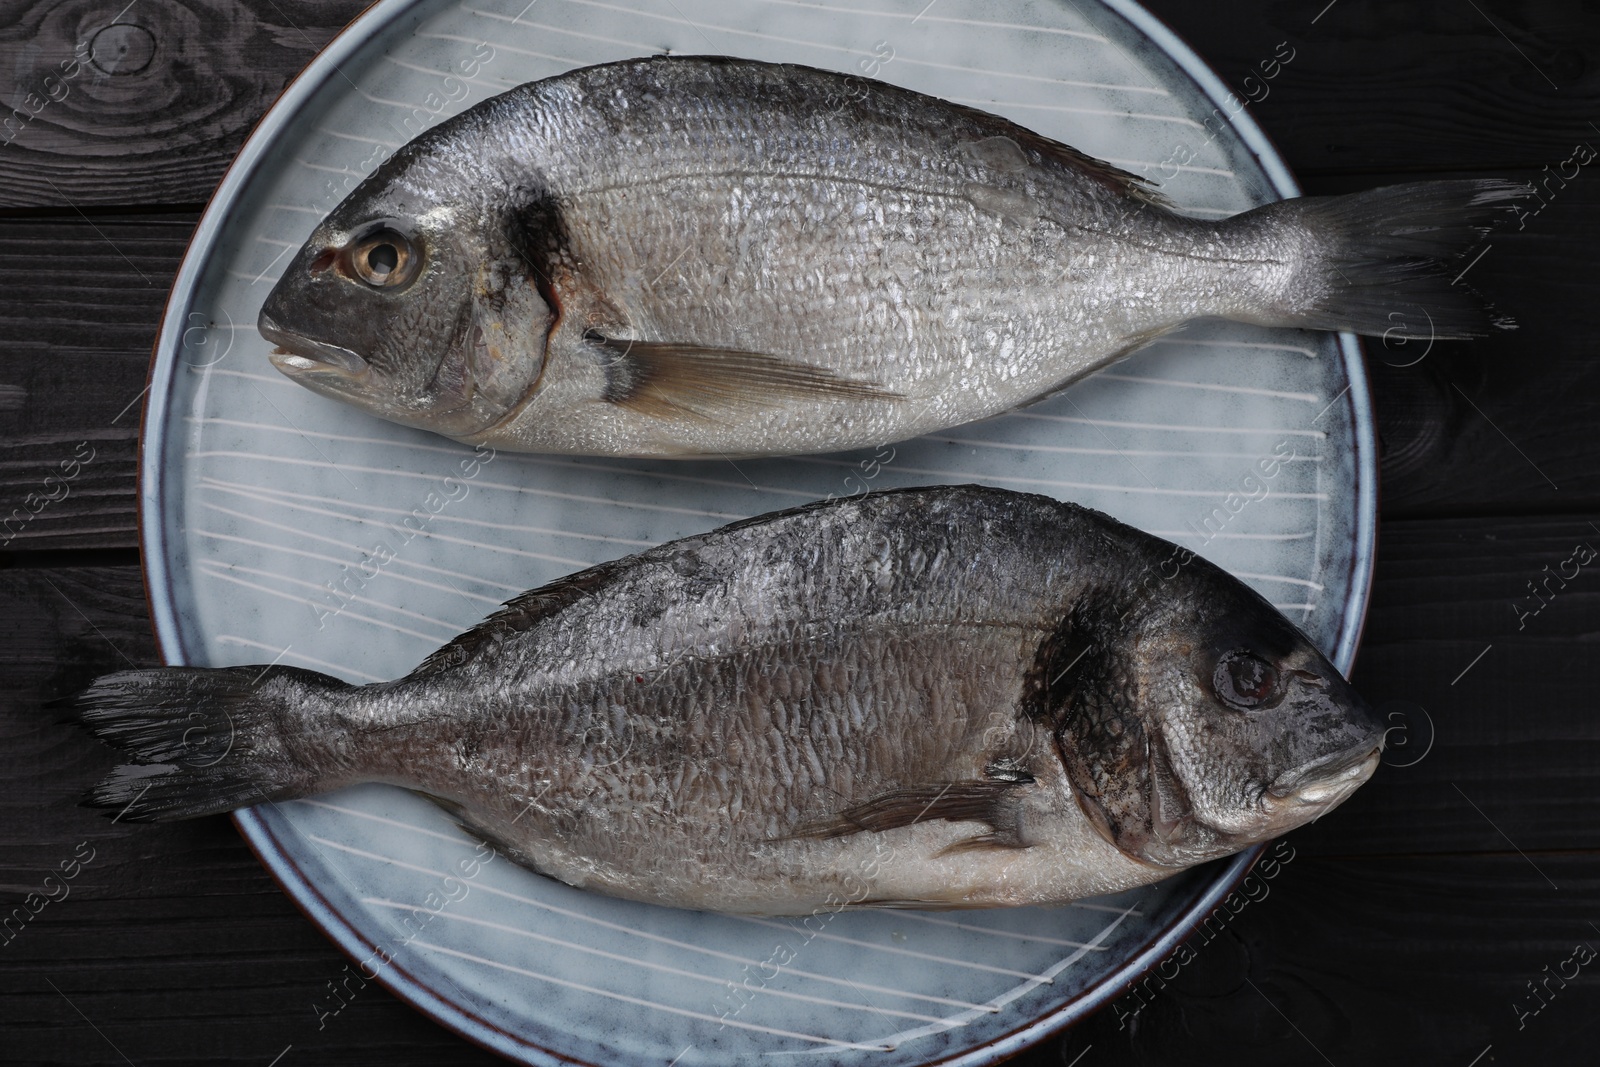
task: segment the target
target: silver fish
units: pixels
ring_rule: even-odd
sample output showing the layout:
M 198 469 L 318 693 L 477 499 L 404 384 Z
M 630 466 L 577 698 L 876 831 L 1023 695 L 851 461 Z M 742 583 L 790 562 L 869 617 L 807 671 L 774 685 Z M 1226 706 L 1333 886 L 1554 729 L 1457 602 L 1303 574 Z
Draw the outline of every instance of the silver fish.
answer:
M 1498 180 L 1412 183 L 1345 197 L 1288 200 L 1220 221 L 1182 216 L 1138 178 L 1001 118 L 887 84 L 799 66 L 702 57 L 656 57 L 586 68 L 510 90 L 436 126 L 397 151 L 330 213 L 287 267 L 258 317 L 278 369 L 309 388 L 392 421 L 503 450 L 645 456 L 779 455 L 874 446 L 986 417 L 1045 396 L 1197 317 L 1394 336 L 1429 315 L 1429 337 L 1469 337 L 1485 327 L 1483 308 L 1440 264 L 1469 245 L 1489 210 L 1525 190 Z
M 957 908 L 1059 903 L 1138 886 L 1283 833 L 1337 806 L 1375 770 L 1382 726 L 1331 664 L 1259 595 L 1202 558 L 1088 509 L 1041 497 L 972 486 L 891 491 L 774 513 L 591 568 L 519 597 L 396 681 L 359 686 L 287 667 L 171 668 L 108 674 L 71 702 L 88 728 L 135 758 L 96 787 L 90 801 L 139 820 L 185 818 L 372 781 L 405 786 L 444 803 L 466 827 L 533 871 L 602 893 L 685 908 L 787 915 L 846 905 Z

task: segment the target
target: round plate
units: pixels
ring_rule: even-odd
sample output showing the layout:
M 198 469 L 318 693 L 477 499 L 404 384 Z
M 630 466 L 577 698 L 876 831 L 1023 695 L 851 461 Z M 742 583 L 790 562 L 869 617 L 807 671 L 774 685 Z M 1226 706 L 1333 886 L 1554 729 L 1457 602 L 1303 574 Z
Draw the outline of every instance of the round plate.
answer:
M 1287 172 L 1217 79 L 1158 22 L 1133 5 L 979 0 L 847 5 L 818 0 L 382 0 L 308 66 L 255 131 L 209 206 L 176 282 L 154 361 L 141 468 L 146 573 L 160 642 L 172 663 L 292 663 L 358 682 L 396 677 L 507 598 L 576 569 L 748 516 L 826 496 L 913 484 L 977 482 L 1071 498 L 1193 548 L 1256 586 L 1348 671 L 1365 603 L 1374 523 L 1372 428 L 1354 339 L 1214 323 L 1196 325 L 1030 409 L 872 452 L 762 461 L 656 462 L 486 454 L 367 416 L 299 388 L 271 368 L 254 320 L 280 269 L 322 216 L 386 155 L 426 127 L 506 88 L 582 65 L 653 53 L 721 53 L 851 71 L 997 112 L 1160 183 L 1188 212 L 1216 218 L 1296 192 Z M 543 879 L 477 847 L 434 805 L 398 789 L 373 786 L 240 812 L 238 825 L 285 888 L 369 974 L 464 1036 L 526 1063 L 752 1063 L 755 1057 L 800 1056 L 805 1063 L 990 1063 L 1084 1014 L 1165 954 L 1244 872 L 1249 855 L 1199 869 L 1146 889 L 1068 907 L 959 913 L 855 912 L 781 921 L 716 916 L 611 900 Z M 1257 475 L 1258 458 L 1291 456 L 1270 480 Z M 598 739 L 598 759 L 627 758 Z

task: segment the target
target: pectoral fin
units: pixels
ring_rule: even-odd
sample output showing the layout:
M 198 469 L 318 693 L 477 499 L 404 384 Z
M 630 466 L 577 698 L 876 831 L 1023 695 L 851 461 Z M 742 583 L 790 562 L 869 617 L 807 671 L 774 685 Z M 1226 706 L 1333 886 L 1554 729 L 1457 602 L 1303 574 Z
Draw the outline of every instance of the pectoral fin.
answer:
M 792 837 L 833 838 L 864 832 L 880 832 L 935 820 L 984 822 L 992 832 L 952 845 L 945 851 L 966 851 L 971 849 L 1019 847 L 1014 791 L 1032 781 L 1031 776 L 1010 780 L 985 779 L 931 784 L 886 792 L 827 817 L 800 825 Z
M 807 365 L 765 353 L 690 344 L 613 339 L 591 329 L 584 339 L 609 354 L 605 400 L 657 418 L 688 417 L 718 422 L 771 406 L 775 400 L 899 400 L 904 396 L 873 383 L 842 378 L 823 368 Z
M 976 910 L 993 908 L 994 904 L 988 900 L 970 903 L 960 901 L 925 899 L 883 898 L 870 897 L 848 904 L 852 908 L 863 908 L 932 911 Z

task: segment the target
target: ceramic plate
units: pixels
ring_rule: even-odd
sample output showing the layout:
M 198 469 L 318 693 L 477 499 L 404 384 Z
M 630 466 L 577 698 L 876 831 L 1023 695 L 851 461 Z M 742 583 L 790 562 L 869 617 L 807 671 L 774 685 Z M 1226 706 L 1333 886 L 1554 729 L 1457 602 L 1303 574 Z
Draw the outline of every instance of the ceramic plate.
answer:
M 305 70 L 256 130 L 210 204 L 176 283 L 154 362 L 142 461 L 145 557 L 158 635 L 170 661 L 195 664 L 284 663 L 358 681 L 394 678 L 510 596 L 579 568 L 752 515 L 827 496 L 916 484 L 978 482 L 1076 500 L 1197 550 L 1260 589 L 1348 670 L 1365 602 L 1373 525 L 1373 442 L 1358 354 L 1351 338 L 1215 324 L 1196 326 L 1036 407 L 868 453 L 740 462 L 641 462 L 496 454 L 471 464 L 469 448 L 371 418 L 295 386 L 271 367 L 253 323 L 277 275 L 320 218 L 389 153 L 423 129 L 506 88 L 582 65 L 654 53 L 721 53 L 851 71 L 988 109 L 1153 179 L 1188 212 L 1216 218 L 1296 192 L 1288 174 L 1220 82 L 1160 24 L 1127 2 L 760 0 L 385 0 L 372 7 Z M 730 918 L 610 900 L 543 879 L 478 849 L 433 805 L 398 789 L 368 787 L 240 812 L 238 824 L 284 887 L 370 975 L 465 1036 L 523 1062 L 704 1064 L 993 1062 L 1084 1013 L 1161 957 L 1242 873 L 1249 856 L 1210 866 L 1144 890 L 1056 909 L 964 913 L 858 912 L 789 920 Z M 1267 483 L 1250 479 L 1258 457 L 1292 456 Z M 342 1001 L 327 995 L 314 1010 L 335 1015 Z

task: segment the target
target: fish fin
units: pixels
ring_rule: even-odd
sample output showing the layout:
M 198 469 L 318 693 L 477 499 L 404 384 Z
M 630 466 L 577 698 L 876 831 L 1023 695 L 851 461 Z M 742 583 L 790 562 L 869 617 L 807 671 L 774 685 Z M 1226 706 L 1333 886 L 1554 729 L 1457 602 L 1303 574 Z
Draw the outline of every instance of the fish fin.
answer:
M 718 421 L 771 406 L 775 399 L 816 400 L 899 400 L 904 396 L 873 383 L 841 378 L 825 368 L 806 365 L 765 353 L 690 344 L 613 339 L 591 330 L 584 339 L 610 353 L 604 400 L 656 418 L 690 417 L 706 421 Z
M 1015 835 L 1016 814 L 1006 799 L 1014 788 L 1032 781 L 1030 776 L 1013 780 L 986 779 L 925 785 L 885 792 L 828 817 L 803 824 L 790 837 L 833 838 L 864 832 L 879 832 L 933 820 L 986 822 L 997 835 Z
M 1142 203 L 1173 210 L 1177 205 L 1170 198 L 1158 191 L 1155 183 L 1143 177 L 1126 171 L 1063 143 L 1030 131 L 1027 137 L 1018 139 L 1020 144 L 1081 172 L 1111 189 Z
M 1124 336 L 1122 345 L 1109 358 L 1106 362 L 1098 365 L 1102 367 L 1126 358 L 1170 334 L 1184 328 L 1188 323 L 1181 323 L 1174 325 L 1161 325 Z
M 1096 369 L 1103 369 L 1132 355 L 1165 336 L 1183 329 L 1188 323 L 1164 325 L 1124 336 L 1123 345 L 1107 357 L 1102 363 L 1096 364 Z M 1057 384 L 1017 404 L 1013 410 L 1024 408 L 1040 403 L 1062 393 L 1081 382 L 1082 377 L 1074 377 L 1063 383 Z
M 1015 833 L 1004 834 L 992 832 L 968 838 L 952 843 L 939 851 L 934 858 L 964 854 L 972 852 L 995 851 L 1007 851 L 1031 847 L 1018 839 Z
M 465 823 L 465 807 L 458 802 L 424 790 L 414 788 L 410 791 L 441 808 L 464 830 L 468 829 Z M 472 836 L 482 836 L 477 831 L 473 829 Z
M 486 844 L 496 852 L 531 870 L 535 869 L 526 851 L 511 843 L 501 836 L 474 821 L 466 808 L 458 802 L 424 790 L 412 789 L 411 791 L 442 808 L 465 834 Z
M 866 908 L 900 910 L 947 911 L 964 910 L 991 909 L 995 906 L 992 902 L 965 903 L 957 901 L 907 898 L 868 898 L 858 901 L 850 902 L 847 906 L 851 911 Z
M 1397 342 L 1460 339 L 1486 335 L 1492 328 L 1515 328 L 1510 319 L 1496 315 L 1477 292 L 1460 283 L 1464 257 L 1486 233 L 1495 216 L 1512 210 L 1515 199 L 1532 194 L 1527 185 L 1503 180 L 1452 180 L 1405 183 L 1344 196 L 1295 198 L 1266 205 L 1217 224 L 1225 230 L 1236 228 L 1260 241 L 1262 233 L 1276 245 L 1310 245 L 1320 251 L 1303 255 L 1299 268 L 1272 292 L 1254 292 L 1244 314 L 1228 316 L 1264 325 L 1323 330 L 1344 330 Z
M 967 114 L 989 129 L 991 136 L 974 144 L 982 145 L 1004 136 L 1025 151 L 1032 150 L 1041 156 L 1082 174 L 1117 193 L 1143 203 L 1167 209 L 1176 208 L 1175 203 L 1159 191 L 1151 180 L 1124 170 L 1061 142 L 981 110 L 963 105 L 945 103 L 948 107 Z M 1008 165 L 999 169 L 1014 169 Z
M 600 564 L 561 578 L 507 601 L 501 609 L 433 652 L 409 673 L 410 679 L 454 669 L 473 658 L 481 648 L 508 634 L 520 632 L 586 598 L 626 568 L 627 559 Z
M 337 679 L 297 668 L 250 666 L 214 669 L 181 667 L 126 671 L 102 676 L 79 694 L 54 702 L 101 740 L 128 753 L 136 762 L 117 768 L 86 795 L 84 805 L 102 808 L 130 821 L 167 821 L 220 813 L 269 800 L 290 799 L 320 790 L 320 772 L 299 760 L 296 746 L 284 734 L 288 712 L 307 699 L 350 686 Z

